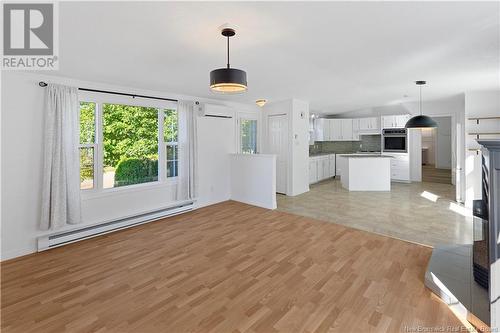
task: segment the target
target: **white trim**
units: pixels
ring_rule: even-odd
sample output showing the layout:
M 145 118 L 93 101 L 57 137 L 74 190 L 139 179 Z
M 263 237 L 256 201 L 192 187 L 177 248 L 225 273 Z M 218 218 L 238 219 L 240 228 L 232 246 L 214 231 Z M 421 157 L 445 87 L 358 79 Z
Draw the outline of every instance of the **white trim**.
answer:
M 158 181 L 136 184 L 118 187 L 104 189 L 88 190 L 82 190 L 81 195 L 83 200 L 89 200 L 97 198 L 129 193 L 144 191 L 157 188 L 174 186 L 178 184 L 178 177 L 168 177 L 164 182 Z
M 172 109 L 177 111 L 177 103 L 168 101 L 160 101 L 149 99 L 113 95 L 111 94 L 79 91 L 79 101 L 84 102 L 95 103 L 95 134 L 93 148 L 94 146 L 94 177 L 93 188 L 89 189 L 81 189 L 82 199 L 89 199 L 107 196 L 119 193 L 135 192 L 134 189 L 141 190 L 154 188 L 160 186 L 171 186 L 177 183 L 177 177 L 167 177 L 165 168 L 166 166 L 167 158 L 165 150 L 168 143 L 164 142 L 164 124 L 165 114 L 162 110 Z M 158 109 L 158 115 L 157 119 L 158 125 L 158 181 L 136 184 L 120 187 L 103 188 L 104 162 L 103 129 L 103 117 L 102 104 L 115 104 L 154 108 Z M 79 148 L 84 145 L 78 145 Z
M 166 175 L 166 171 L 162 161 L 166 161 L 166 155 L 164 141 L 164 130 L 165 112 L 160 112 L 159 110 L 158 115 L 158 182 L 165 182 L 167 178 Z

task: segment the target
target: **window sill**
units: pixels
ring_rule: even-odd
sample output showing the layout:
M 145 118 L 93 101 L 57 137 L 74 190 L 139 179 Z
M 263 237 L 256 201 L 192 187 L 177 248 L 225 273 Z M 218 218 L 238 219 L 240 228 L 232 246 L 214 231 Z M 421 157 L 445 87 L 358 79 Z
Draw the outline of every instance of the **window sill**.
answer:
M 178 177 L 174 177 L 162 182 L 153 182 L 126 186 L 114 188 L 102 189 L 85 190 L 81 190 L 81 201 L 90 200 L 97 198 L 122 195 L 132 193 L 173 186 L 178 184 Z

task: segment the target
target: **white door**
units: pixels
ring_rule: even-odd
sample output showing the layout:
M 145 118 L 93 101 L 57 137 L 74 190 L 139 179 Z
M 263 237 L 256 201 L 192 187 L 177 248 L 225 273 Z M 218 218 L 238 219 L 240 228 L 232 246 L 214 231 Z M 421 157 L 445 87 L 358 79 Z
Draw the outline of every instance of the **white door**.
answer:
M 269 152 L 276 155 L 276 192 L 286 194 L 287 190 L 287 179 L 288 157 L 288 152 L 289 146 L 288 141 L 288 119 L 286 115 L 269 116 Z

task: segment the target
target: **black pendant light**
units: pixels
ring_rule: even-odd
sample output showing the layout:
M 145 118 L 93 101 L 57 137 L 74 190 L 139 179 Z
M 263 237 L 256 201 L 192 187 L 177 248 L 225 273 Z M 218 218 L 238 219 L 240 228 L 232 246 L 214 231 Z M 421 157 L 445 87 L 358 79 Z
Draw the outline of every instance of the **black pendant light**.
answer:
M 413 118 L 409 119 L 405 126 L 405 128 L 435 128 L 437 127 L 437 123 L 431 118 L 422 114 L 422 86 L 426 84 L 426 81 L 416 81 L 415 83 L 419 86 L 420 90 L 420 104 L 419 102 L 420 115 L 412 117 Z
M 227 68 L 222 68 L 216 69 L 210 72 L 210 89 L 215 92 L 228 94 L 235 93 L 241 93 L 247 91 L 247 79 L 245 71 L 233 68 L 230 68 L 229 59 L 229 38 L 236 34 L 234 29 L 230 28 L 223 28 L 221 34 L 227 38 Z

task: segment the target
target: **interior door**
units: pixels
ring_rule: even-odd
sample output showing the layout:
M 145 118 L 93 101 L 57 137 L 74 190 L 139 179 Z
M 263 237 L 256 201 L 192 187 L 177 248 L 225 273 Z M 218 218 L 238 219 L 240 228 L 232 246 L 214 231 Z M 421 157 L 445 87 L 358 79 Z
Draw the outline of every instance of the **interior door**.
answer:
M 269 117 L 269 152 L 276 155 L 276 189 L 277 193 L 287 194 L 287 178 L 288 156 L 288 151 L 289 147 L 288 142 L 288 119 L 286 115 L 275 115 Z

